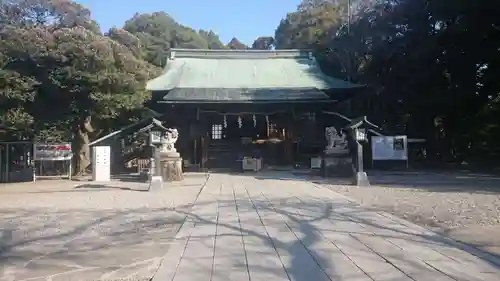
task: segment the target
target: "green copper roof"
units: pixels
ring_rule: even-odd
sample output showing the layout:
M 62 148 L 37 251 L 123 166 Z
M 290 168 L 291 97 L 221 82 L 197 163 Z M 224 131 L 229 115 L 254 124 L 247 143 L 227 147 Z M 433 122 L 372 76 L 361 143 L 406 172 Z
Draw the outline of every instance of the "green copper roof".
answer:
M 361 86 L 327 76 L 323 73 L 310 53 L 296 50 L 265 51 L 249 50 L 193 50 L 173 49 L 163 74 L 147 83 L 147 89 L 154 91 L 169 91 L 163 99 L 167 101 L 211 101 L 215 102 L 256 101 L 268 101 L 329 100 L 328 96 L 323 91 L 333 89 L 349 89 L 362 87 Z

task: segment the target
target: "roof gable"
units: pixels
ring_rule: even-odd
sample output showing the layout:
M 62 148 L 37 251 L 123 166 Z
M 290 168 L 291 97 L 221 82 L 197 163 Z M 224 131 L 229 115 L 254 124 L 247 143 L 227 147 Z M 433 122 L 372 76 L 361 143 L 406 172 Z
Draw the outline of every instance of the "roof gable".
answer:
M 104 136 L 89 143 L 89 146 L 94 146 L 105 142 L 111 140 L 111 141 L 116 139 L 121 138 L 125 135 L 134 135 L 151 130 L 151 129 L 156 128 L 160 129 L 162 131 L 168 131 L 169 129 L 163 126 L 161 121 L 153 117 L 148 117 L 135 122 L 118 130 L 112 132 Z

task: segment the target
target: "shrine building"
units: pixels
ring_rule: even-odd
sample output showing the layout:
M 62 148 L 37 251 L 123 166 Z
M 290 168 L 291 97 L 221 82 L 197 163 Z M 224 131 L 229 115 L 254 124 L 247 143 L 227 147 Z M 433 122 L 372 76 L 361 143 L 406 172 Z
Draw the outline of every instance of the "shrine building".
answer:
M 176 145 L 186 167 L 193 166 L 208 169 L 232 168 L 238 165 L 237 161 L 243 157 L 261 157 L 266 167 L 284 167 L 295 166 L 310 162 L 310 158 L 321 154 L 325 146 L 325 126 L 332 126 L 331 121 L 322 112 L 327 111 L 334 111 L 337 106 L 363 90 L 363 86 L 330 77 L 322 72 L 311 52 L 298 50 L 199 50 L 171 49 L 163 74 L 147 83 L 147 89 L 152 91 L 153 101 L 152 109 L 162 114 L 161 118 L 167 127 L 176 127 L 179 132 L 179 139 Z

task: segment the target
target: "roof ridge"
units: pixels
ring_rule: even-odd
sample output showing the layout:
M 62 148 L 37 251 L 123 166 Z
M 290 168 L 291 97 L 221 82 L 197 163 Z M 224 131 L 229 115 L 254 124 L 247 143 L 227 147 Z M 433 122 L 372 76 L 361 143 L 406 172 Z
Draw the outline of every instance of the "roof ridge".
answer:
M 226 59 L 260 59 L 283 58 L 312 58 L 312 52 L 309 50 L 300 50 L 296 49 L 280 50 L 236 50 L 195 49 L 171 49 L 169 52 L 169 59 L 182 58 L 203 58 Z

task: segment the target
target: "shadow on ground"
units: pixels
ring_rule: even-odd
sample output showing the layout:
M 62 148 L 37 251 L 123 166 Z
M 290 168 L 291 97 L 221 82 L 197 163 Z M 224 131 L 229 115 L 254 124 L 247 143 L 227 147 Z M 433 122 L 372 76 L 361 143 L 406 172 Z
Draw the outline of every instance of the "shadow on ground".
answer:
M 46 209 L 17 209 L 1 210 L 2 224 L 0 263 L 4 269 L 2 275 L 10 274 L 17 280 L 45 276 L 53 276 L 52 280 L 78 279 L 78 276 L 98 280 L 116 280 L 133 277 L 142 278 L 151 278 L 159 264 L 163 255 L 168 251 L 169 243 L 186 217 L 200 224 L 217 224 L 217 221 L 208 220 L 190 211 L 191 205 L 174 208 L 150 209 L 139 209 L 123 211 L 115 210 L 77 210 L 57 211 Z M 364 229 L 360 234 L 375 235 L 384 239 L 402 239 L 434 249 L 438 246 L 452 249 L 461 246 L 439 236 L 430 234 L 417 234 L 405 231 L 406 227 L 397 222 L 392 221 L 393 227 L 379 224 L 367 216 L 367 212 L 352 204 L 341 204 L 321 203 L 293 198 L 283 198 L 278 202 L 272 202 L 262 198 L 257 200 L 231 200 L 218 202 L 220 208 L 236 204 L 240 217 L 249 212 L 258 212 L 268 225 L 283 225 L 287 228 L 279 231 L 293 230 L 299 234 L 294 242 L 284 241 L 278 236 L 267 236 L 255 231 L 254 228 L 241 228 L 239 224 L 219 223 L 218 227 L 225 227 L 262 240 L 270 247 L 287 252 L 291 257 L 291 263 L 284 266 L 287 272 L 295 280 L 311 280 L 302 270 L 303 255 L 308 253 L 316 263 L 325 265 L 330 257 L 314 251 L 314 245 L 325 238 L 323 232 L 317 228 L 317 222 L 328 221 L 335 225 L 344 222 L 355 224 Z M 491 262 L 491 254 L 474 252 L 480 257 Z M 215 202 L 199 202 L 198 207 Z M 213 239 L 215 235 L 194 238 Z M 349 234 L 339 228 L 336 233 Z M 343 270 L 328 268 L 329 272 Z M 471 251 L 464 245 L 463 249 Z M 414 264 L 415 268 L 422 265 Z M 258 269 L 265 271 L 265 267 Z
M 368 172 L 369 179 L 371 184 L 381 186 L 397 188 L 410 188 L 421 189 L 436 192 L 460 192 L 489 193 L 500 194 L 500 176 L 491 174 L 481 174 L 464 171 L 389 171 L 372 170 Z M 263 180 L 268 179 L 290 180 L 294 181 L 298 180 L 307 181 L 318 183 L 324 183 L 340 185 L 352 185 L 353 180 L 349 178 L 324 178 L 319 176 L 318 172 L 314 172 L 297 170 L 298 171 L 291 171 L 235 172 L 220 171 L 220 173 L 252 177 Z
M 371 171 L 369 175 L 371 183 L 377 185 L 398 188 L 415 188 L 438 192 L 464 192 L 500 194 L 500 175 L 474 173 L 463 171 L 421 172 L 399 172 L 377 171 Z
M 121 186 L 110 184 L 92 184 L 88 183 L 90 184 L 83 184 L 75 186 L 75 189 L 83 191 L 87 191 L 95 189 L 108 190 L 113 189 L 117 189 L 129 191 L 147 192 L 149 191 L 148 186 L 147 184 L 142 185 L 134 187 L 125 186 Z
M 184 217 L 167 208 L 159 209 L 151 209 L 147 208 L 123 211 L 119 210 L 92 210 L 80 209 L 57 211 L 50 209 L 4 209 L 0 211 L 2 228 L 0 242 L 0 264 L 2 269 L 0 279 L 7 280 L 12 277 L 14 281 L 38 277 L 50 277 L 54 280 L 111 280 L 125 278 L 151 276 L 168 248 L 168 243 L 175 234 L 183 221 Z
M 466 250 L 494 266 L 500 268 L 499 257 L 453 241 L 432 233 L 420 233 L 410 232 L 404 221 L 397 221 L 392 218 L 385 218 L 386 224 L 382 225 L 369 215 L 373 213 L 363 209 L 353 203 L 337 204 L 284 196 L 278 200 L 269 200 L 262 193 L 258 199 L 253 198 L 226 200 L 215 202 L 197 202 L 197 207 L 218 204 L 219 208 L 235 205 L 240 218 L 246 213 L 255 213 L 269 225 L 283 225 L 285 232 L 293 229 L 298 235 L 294 242 L 284 241 L 280 235 L 263 235 L 251 227 L 243 228 L 241 223 L 223 223 L 207 219 L 192 211 L 192 205 L 185 205 L 174 208 L 150 208 L 119 210 L 97 210 L 79 209 L 59 211 L 52 209 L 26 208 L 0 209 L 0 223 L 2 227 L 0 239 L 0 263 L 2 270 L 2 279 L 12 277 L 16 280 L 40 277 L 52 277 L 52 280 L 119 280 L 125 278 L 151 278 L 159 267 L 162 257 L 168 250 L 169 244 L 186 218 L 203 225 L 215 224 L 264 241 L 269 247 L 286 252 L 291 258 L 290 264 L 283 265 L 289 276 L 298 281 L 308 281 L 312 278 L 302 271 L 302 255 L 307 254 L 318 264 L 326 264 L 325 259 L 331 258 L 313 249 L 326 236 L 316 223 L 326 221 L 338 226 L 335 233 L 347 235 L 355 240 L 356 234 L 365 235 L 373 235 L 392 242 L 402 240 L 424 246 L 446 257 L 437 248 Z M 340 227 L 343 222 L 359 226 L 360 233 L 347 232 Z M 418 268 L 422 266 L 410 259 L 404 262 Z M 192 238 L 215 239 L 215 234 Z M 330 272 L 340 272 L 343 268 L 326 268 Z M 273 268 L 263 267 L 258 270 L 273 272 Z M 360 241 L 367 252 L 371 251 L 369 246 Z M 280 175 L 273 178 L 280 179 Z

